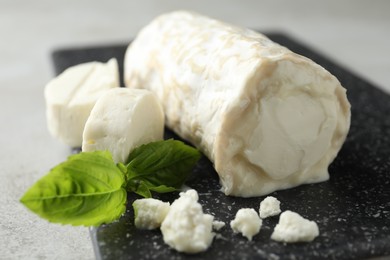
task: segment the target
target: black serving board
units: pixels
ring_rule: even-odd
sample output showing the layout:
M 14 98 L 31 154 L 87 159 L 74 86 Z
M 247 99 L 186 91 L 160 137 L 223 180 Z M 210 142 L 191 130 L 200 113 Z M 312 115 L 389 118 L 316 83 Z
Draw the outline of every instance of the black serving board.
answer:
M 271 194 L 280 200 L 282 210 L 292 210 L 309 219 L 317 222 L 320 230 L 320 235 L 312 243 L 283 244 L 269 239 L 274 227 L 278 221 L 278 217 L 265 219 L 260 233 L 250 242 L 245 238 L 232 232 L 229 223 L 239 208 L 248 207 L 258 210 L 260 201 L 265 197 L 249 198 L 228 197 L 221 192 L 217 175 L 209 160 L 202 158 L 186 184 L 199 192 L 200 201 L 205 212 L 213 214 L 217 220 L 223 220 L 226 224 L 207 252 L 194 255 L 181 254 L 171 249 L 164 243 L 159 230 L 149 231 L 138 230 L 134 227 L 131 203 L 136 197 L 131 194 L 128 198 L 129 202 L 125 215 L 117 222 L 91 229 L 91 234 L 97 259 L 275 259 L 360 259 L 390 255 L 390 101 L 390 97 L 376 87 L 295 40 L 283 34 L 269 33 L 270 38 L 296 52 L 312 59 L 333 73 L 348 90 L 347 94 L 352 106 L 352 120 L 350 132 L 344 145 L 338 156 L 330 167 L 330 180 L 319 184 L 304 185 L 296 188 L 275 192 Z M 112 57 L 116 57 L 121 67 L 127 44 L 93 47 L 60 49 L 53 53 L 54 66 L 57 74 L 72 65 L 92 60 L 105 61 Z M 163 200 L 171 202 L 178 197 L 178 193 L 155 196 Z M 166 129 L 165 138 L 178 138 L 174 133 Z

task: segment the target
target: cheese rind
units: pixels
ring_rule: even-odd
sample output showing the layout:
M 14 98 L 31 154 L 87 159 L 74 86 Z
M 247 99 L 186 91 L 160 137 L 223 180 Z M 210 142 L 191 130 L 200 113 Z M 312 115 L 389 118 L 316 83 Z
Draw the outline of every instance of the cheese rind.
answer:
M 116 59 L 110 59 L 107 63 L 91 62 L 77 65 L 69 68 L 53 79 L 46 85 L 44 93 L 46 105 L 46 111 L 47 123 L 50 134 L 64 143 L 72 147 L 81 147 L 82 143 L 82 136 L 85 124 L 90 113 L 97 99 L 108 90 L 114 88 L 119 87 L 119 76 L 118 65 Z
M 128 88 L 146 88 L 155 92 L 163 106 L 166 117 L 166 124 L 180 136 L 194 144 L 213 162 L 220 179 L 224 194 L 247 197 L 264 195 L 274 191 L 293 187 L 302 184 L 324 181 L 329 178 L 328 167 L 339 151 L 347 135 L 350 124 L 350 105 L 346 96 L 346 91 L 335 77 L 316 63 L 273 42 L 263 35 L 250 30 L 240 28 L 193 13 L 179 11 L 160 16 L 147 25 L 128 48 L 125 57 L 125 83 Z
M 111 153 L 115 162 L 126 163 L 130 153 L 133 149 L 139 146 L 153 141 L 162 140 L 164 129 L 164 116 L 161 105 L 153 93 L 147 90 L 139 89 L 115 88 L 105 93 L 95 104 L 85 125 L 83 136 L 82 151 L 109 150 Z

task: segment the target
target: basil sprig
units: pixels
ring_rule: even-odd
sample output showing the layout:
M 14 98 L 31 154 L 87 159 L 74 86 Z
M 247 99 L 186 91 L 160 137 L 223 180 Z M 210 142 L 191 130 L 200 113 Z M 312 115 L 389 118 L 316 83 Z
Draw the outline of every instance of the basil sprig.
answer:
M 170 139 L 171 140 L 159 141 L 140 146 L 130 153 L 127 164 L 115 163 L 112 158 L 111 153 L 107 151 L 83 152 L 68 157 L 66 161 L 53 168 L 50 172 L 35 183 L 24 195 L 20 200 L 29 209 L 41 217 L 55 223 L 90 226 L 96 226 L 116 220 L 126 211 L 127 192 L 134 192 L 144 197 L 151 197 L 151 191 L 162 193 L 175 191 L 181 187 L 201 155 L 199 151 L 179 141 Z
M 187 178 L 192 168 L 200 158 L 200 153 L 195 149 L 181 142 L 171 139 L 164 141 L 160 141 L 147 144 L 135 149 L 130 155 L 128 161 L 130 162 L 126 165 L 127 171 L 127 190 L 135 192 L 140 195 L 146 197 L 151 197 L 150 191 L 154 191 L 160 193 L 171 192 L 180 188 Z

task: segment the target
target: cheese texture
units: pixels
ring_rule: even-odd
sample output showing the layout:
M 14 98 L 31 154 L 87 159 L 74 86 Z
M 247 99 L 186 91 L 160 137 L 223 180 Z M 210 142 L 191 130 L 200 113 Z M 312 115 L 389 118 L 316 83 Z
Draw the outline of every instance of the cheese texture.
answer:
M 136 227 L 140 229 L 152 230 L 160 227 L 163 221 L 168 213 L 170 209 L 170 204 L 167 202 L 163 202 L 163 201 L 151 198 L 147 198 L 143 199 L 138 199 L 134 201 L 132 205 L 134 210 L 135 216 L 135 220 L 134 222 Z
M 82 143 L 82 137 L 85 124 L 90 113 L 97 99 L 108 90 L 114 88 L 119 87 L 119 73 L 116 59 L 110 59 L 107 63 L 93 62 L 86 63 L 74 66 L 69 68 L 48 83 L 45 87 L 44 93 L 46 104 L 46 113 L 48 128 L 51 135 L 66 144 L 72 147 L 81 147 Z
M 314 240 L 319 234 L 319 229 L 317 225 L 314 221 L 310 221 L 304 218 L 297 213 L 290 211 L 284 211 L 280 216 L 279 223 L 275 227 L 271 237 L 272 240 L 289 243 L 302 242 L 310 242 Z
M 254 235 L 258 234 L 262 225 L 262 221 L 259 217 L 255 210 L 250 208 L 243 208 L 239 210 L 238 210 L 236 214 L 235 219 L 231 221 L 230 225 L 234 232 L 235 233 L 240 233 L 250 241 L 251 241 Z
M 107 92 L 99 98 L 92 110 L 86 123 L 83 135 L 82 151 L 109 150 L 111 153 L 115 162 L 126 163 L 129 155 L 132 150 L 140 145 L 163 139 L 164 125 L 164 116 L 162 108 L 154 94 L 147 90 L 139 89 L 115 88 Z
M 264 195 L 274 191 L 293 187 L 301 184 L 325 181 L 329 178 L 328 167 L 339 151 L 347 135 L 350 124 L 350 105 L 346 96 L 346 91 L 337 79 L 322 67 L 312 61 L 289 50 L 273 42 L 263 35 L 247 29 L 240 28 L 190 12 L 179 11 L 159 16 L 143 29 L 128 48 L 125 57 L 125 83 L 128 88 L 146 88 L 155 92 L 163 106 L 166 117 L 166 125 L 175 131 L 178 135 L 194 144 L 212 161 L 219 176 L 224 194 L 247 197 Z
M 262 219 L 280 214 L 281 211 L 280 206 L 280 201 L 276 199 L 277 198 L 271 196 L 267 196 L 260 204 L 259 210 L 259 214 Z
M 201 206 L 198 202 L 198 193 L 194 190 L 188 190 L 188 191 L 180 193 L 180 197 L 173 202 L 169 211 L 161 226 L 161 230 L 164 242 L 179 252 L 192 253 L 198 253 L 207 250 L 211 244 L 215 234 L 212 232 L 213 216 L 208 214 L 204 214 Z

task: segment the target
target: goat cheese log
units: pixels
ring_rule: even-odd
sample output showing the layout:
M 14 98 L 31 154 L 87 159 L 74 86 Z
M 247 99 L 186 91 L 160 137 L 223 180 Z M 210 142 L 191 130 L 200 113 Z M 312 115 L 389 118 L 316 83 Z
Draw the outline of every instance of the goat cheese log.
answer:
M 166 118 L 166 125 L 183 138 L 193 143 L 212 161 L 220 177 L 223 191 L 228 195 L 247 197 L 264 195 L 276 190 L 284 189 L 307 183 L 321 182 L 329 178 L 328 167 L 339 151 L 347 135 L 350 124 L 350 105 L 346 96 L 346 91 L 335 77 L 323 68 L 309 59 L 294 53 L 270 40 L 265 36 L 248 29 L 240 28 L 196 14 L 183 11 L 178 11 L 160 16 L 147 25 L 128 48 L 125 57 L 125 85 L 130 88 L 146 88 L 152 90 L 158 97 L 163 105 Z

